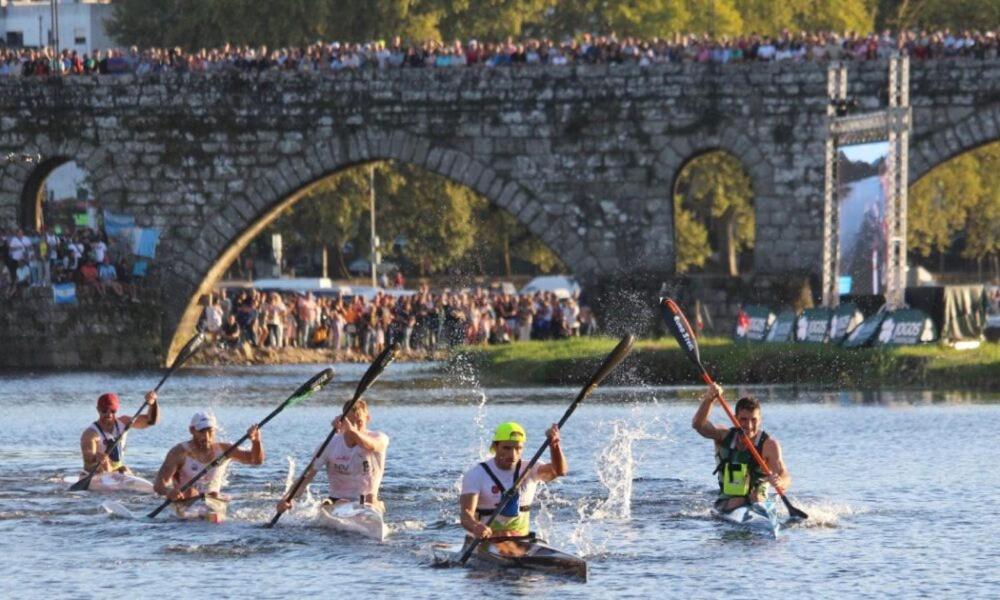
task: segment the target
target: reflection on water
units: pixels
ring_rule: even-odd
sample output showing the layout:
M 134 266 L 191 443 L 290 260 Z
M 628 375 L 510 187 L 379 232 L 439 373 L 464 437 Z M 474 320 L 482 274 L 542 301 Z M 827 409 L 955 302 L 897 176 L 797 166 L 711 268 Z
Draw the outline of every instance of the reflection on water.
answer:
M 158 373 L 22 375 L 0 381 L 0 410 L 5 418 L 0 443 L 0 539 L 18 551 L 5 554 L 5 589 L 19 590 L 17 597 L 155 595 L 157 590 L 134 582 L 169 582 L 173 592 L 255 597 L 327 595 L 345 585 L 379 595 L 446 596 L 493 593 L 500 582 L 507 593 L 569 596 L 744 596 L 766 592 L 798 595 L 909 596 L 917 576 L 921 595 L 985 596 L 1000 583 L 993 560 L 999 527 L 985 508 L 992 505 L 993 488 L 983 484 L 983 441 L 994 438 L 991 425 L 1000 415 L 997 394 L 914 392 L 851 393 L 784 387 L 726 389 L 731 399 L 751 391 L 764 401 L 764 427 L 779 439 L 794 479 L 791 496 L 813 518 L 787 529 L 777 542 L 713 521 L 709 512 L 714 490 L 712 448 L 688 426 L 701 388 L 649 388 L 641 385 L 597 390 L 576 412 L 562 432 L 571 471 L 568 477 L 541 488 L 532 517 L 537 529 L 551 544 L 588 558 L 591 582 L 585 585 L 550 577 L 481 574 L 462 569 L 432 569 L 431 544 L 458 542 L 457 498 L 460 475 L 487 453 L 492 428 L 502 420 L 520 420 L 529 432 L 528 456 L 579 390 L 570 388 L 481 388 L 472 369 L 442 377 L 427 365 L 394 364 L 366 397 L 372 405 L 373 427 L 391 435 L 383 491 L 391 534 L 384 544 L 332 533 L 313 524 L 319 499 L 326 495 L 323 475 L 273 530 L 262 529 L 278 500 L 327 433 L 330 421 L 351 394 L 366 365 L 336 365 L 337 380 L 322 392 L 276 417 L 262 432 L 268 460 L 261 468 L 236 465 L 230 470 L 231 519 L 223 525 L 180 522 L 166 512 L 153 521 L 108 518 L 97 494 L 67 493 L 64 478 L 77 471 L 79 433 L 95 418 L 94 399 L 110 389 L 123 396 L 123 413 L 132 414 Z M 128 461 L 139 474 L 151 478 L 169 447 L 187 437 L 187 420 L 195 410 L 214 409 L 229 439 L 236 438 L 320 368 L 315 366 L 191 370 L 174 375 L 161 391 L 162 424 L 130 435 Z M 116 497 L 130 511 L 143 515 L 158 503 L 153 497 Z M 722 575 L 751 560 L 754 577 Z

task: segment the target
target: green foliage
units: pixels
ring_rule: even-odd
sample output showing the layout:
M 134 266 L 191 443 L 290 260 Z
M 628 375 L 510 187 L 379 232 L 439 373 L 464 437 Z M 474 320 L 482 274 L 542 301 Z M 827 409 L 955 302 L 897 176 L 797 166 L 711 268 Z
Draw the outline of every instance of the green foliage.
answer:
M 962 241 L 961 256 L 977 260 L 991 259 L 995 261 L 1000 254 L 1000 143 L 994 143 L 955 158 L 932 170 L 911 187 L 908 210 L 908 244 L 912 252 L 924 257 L 956 250 L 957 242 Z
M 675 268 L 677 273 L 682 274 L 687 272 L 693 268 L 702 268 L 711 254 L 711 248 L 708 241 L 708 231 L 704 224 L 697 220 L 692 212 L 683 208 L 681 197 L 675 197 L 674 204 L 675 247 L 676 261 Z
M 705 253 L 704 246 L 698 245 L 702 235 L 693 224 L 698 223 L 708 232 L 708 241 L 712 250 L 718 253 L 720 265 L 729 275 L 738 275 L 737 260 L 739 252 L 753 248 L 755 233 L 755 220 L 752 202 L 752 185 L 740 162 L 730 154 L 717 150 L 697 157 L 688 163 L 679 175 L 675 190 L 675 219 L 677 223 L 678 260 L 684 252 L 685 266 L 700 266 L 699 257 Z M 694 247 L 682 249 L 684 244 L 690 244 Z M 685 214 L 686 210 L 691 213 L 690 218 Z
M 699 338 L 702 361 L 716 379 L 725 385 L 744 384 L 797 384 L 835 386 L 840 389 L 865 389 L 882 386 L 992 390 L 1000 386 L 1000 344 L 987 344 L 973 352 L 955 350 L 937 344 L 901 347 L 849 349 L 823 344 L 735 344 L 727 338 Z M 460 349 L 449 362 L 459 368 L 472 362 L 484 382 L 493 385 L 568 385 L 585 381 L 618 340 L 610 338 L 574 338 L 556 342 L 534 342 Z M 625 374 L 655 385 L 687 385 L 700 383 L 696 370 L 672 338 L 639 341 L 624 367 L 611 376 L 612 384 Z
M 1000 0 L 876 0 L 876 25 L 880 28 L 904 29 L 909 28 L 925 28 L 930 29 L 949 28 L 953 30 L 972 29 L 984 30 L 995 29 L 1000 20 Z

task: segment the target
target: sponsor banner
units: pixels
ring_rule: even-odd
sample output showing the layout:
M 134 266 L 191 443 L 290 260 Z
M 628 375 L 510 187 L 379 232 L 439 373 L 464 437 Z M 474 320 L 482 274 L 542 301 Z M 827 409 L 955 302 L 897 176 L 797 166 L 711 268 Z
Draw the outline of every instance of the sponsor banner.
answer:
M 838 306 L 834 311 L 830 325 L 830 342 L 838 344 L 842 343 L 852 331 L 856 329 L 864 320 L 863 315 L 854 304 L 846 303 Z
M 881 324 L 877 340 L 878 345 L 911 345 L 935 341 L 936 336 L 933 322 L 927 314 L 920 310 L 914 309 L 903 309 L 891 312 Z
M 849 334 L 842 343 L 843 347 L 854 348 L 869 346 L 873 343 L 887 313 L 881 310 L 865 320 Z
M 737 316 L 736 326 L 733 337 L 735 341 L 758 342 L 763 342 L 768 330 L 777 317 L 767 307 L 752 305 L 747 305 L 740 310 Z
M 796 326 L 796 341 L 811 343 L 825 343 L 828 338 L 832 313 L 831 309 L 825 308 L 812 308 L 805 309 L 799 317 Z
M 793 336 L 797 315 L 794 311 L 788 310 L 779 314 L 769 329 L 765 337 L 765 341 L 770 342 L 788 342 L 793 341 Z
M 52 284 L 54 303 L 58 305 L 75 304 L 77 301 L 75 284 L 71 283 Z

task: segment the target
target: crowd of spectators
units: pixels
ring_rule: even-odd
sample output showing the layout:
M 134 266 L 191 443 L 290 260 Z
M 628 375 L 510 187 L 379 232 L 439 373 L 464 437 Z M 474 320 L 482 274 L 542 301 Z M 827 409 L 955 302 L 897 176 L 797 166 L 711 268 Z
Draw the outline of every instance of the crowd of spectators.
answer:
M 277 49 L 229 46 L 187 53 L 179 48 L 98 50 L 83 56 L 72 50 L 14 48 L 0 49 L 0 78 L 57 74 L 144 74 L 164 71 L 199 72 L 226 70 L 258 71 L 271 70 L 330 71 L 375 67 L 384 69 L 471 66 L 500 67 L 534 64 L 635 63 L 642 65 L 687 62 L 716 63 L 794 61 L 857 60 L 883 59 L 900 49 L 915 59 L 995 58 L 1000 50 L 1000 32 L 992 31 L 910 31 L 863 34 L 827 32 L 783 32 L 776 36 L 754 34 L 743 36 L 676 35 L 668 39 L 644 39 L 585 35 L 560 42 L 546 39 L 508 40 L 502 42 L 456 41 L 449 43 L 430 41 L 420 44 L 406 44 L 400 39 L 362 43 L 318 42 L 308 46 Z
M 97 299 L 107 297 L 128 301 L 139 302 L 137 284 L 141 278 L 129 249 L 121 247 L 101 229 L 82 228 L 67 232 L 60 229 L 50 230 L 43 227 L 38 231 L 12 230 L 8 231 L 0 230 L 0 257 L 5 265 L 0 270 L 0 297 L 7 299 L 15 297 L 26 288 L 48 286 L 61 283 L 74 283 L 80 297 Z
M 559 298 L 551 292 L 517 295 L 482 289 L 432 292 L 427 286 L 413 292 L 378 290 L 373 297 L 332 295 L 320 296 L 304 293 L 233 289 L 206 298 L 198 329 L 210 334 L 221 347 L 236 348 L 246 344 L 259 348 L 328 348 L 340 353 L 373 356 L 388 344 L 396 341 L 404 351 L 432 352 L 440 348 L 463 344 L 499 344 L 528 340 L 560 339 L 597 333 L 597 324 L 592 312 L 573 298 Z

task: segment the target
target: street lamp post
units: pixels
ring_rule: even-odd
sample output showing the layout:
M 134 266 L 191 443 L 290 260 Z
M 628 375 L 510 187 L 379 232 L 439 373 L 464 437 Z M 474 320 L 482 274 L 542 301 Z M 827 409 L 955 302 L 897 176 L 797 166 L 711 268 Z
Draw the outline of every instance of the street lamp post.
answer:
M 377 286 L 377 272 L 376 274 L 377 255 L 379 243 L 376 235 L 375 216 L 375 202 L 374 179 L 374 164 L 372 164 L 369 171 L 370 211 L 370 269 L 371 285 L 373 288 Z

